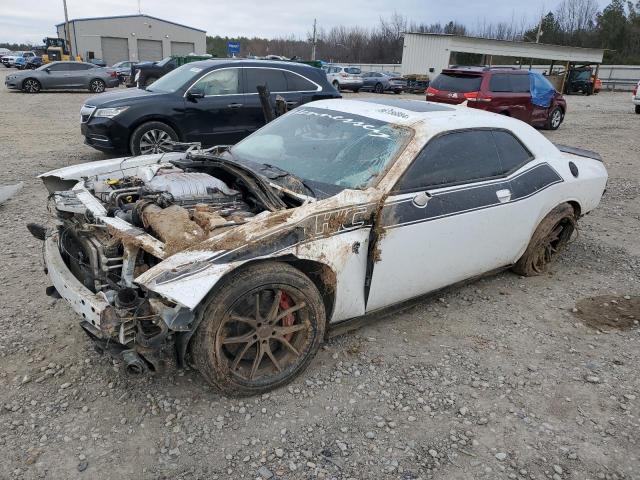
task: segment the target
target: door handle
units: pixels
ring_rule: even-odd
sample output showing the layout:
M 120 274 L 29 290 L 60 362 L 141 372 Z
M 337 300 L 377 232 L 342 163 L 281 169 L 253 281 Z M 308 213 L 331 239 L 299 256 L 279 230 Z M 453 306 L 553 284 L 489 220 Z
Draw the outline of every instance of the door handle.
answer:
M 235 109 L 239 108 L 243 106 L 243 104 L 239 103 L 230 103 L 229 105 L 228 103 L 228 108 Z
M 510 201 L 512 195 L 510 190 L 508 189 L 501 189 L 496 192 L 496 195 L 498 199 L 501 203 L 504 203 Z

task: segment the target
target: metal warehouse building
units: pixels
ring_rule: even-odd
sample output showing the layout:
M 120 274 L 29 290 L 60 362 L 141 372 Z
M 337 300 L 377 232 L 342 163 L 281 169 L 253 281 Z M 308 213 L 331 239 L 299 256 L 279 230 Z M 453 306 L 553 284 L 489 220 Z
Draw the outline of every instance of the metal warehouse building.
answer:
M 451 54 L 455 52 L 480 54 L 484 55 L 486 65 L 492 65 L 492 57 L 515 57 L 536 59 L 569 64 L 602 64 L 604 50 L 600 49 L 563 46 L 519 41 L 510 41 L 442 34 L 426 33 L 404 33 L 404 46 L 402 58 L 402 71 L 403 75 L 418 74 L 438 75 L 444 68 L 449 67 Z
M 85 60 L 92 58 L 102 59 L 109 65 L 125 60 L 138 61 L 157 61 L 171 55 L 186 55 L 193 53 L 200 55 L 206 53 L 206 31 L 150 16 L 142 14 L 121 16 L 74 19 L 68 22 L 69 36 L 67 37 L 64 23 L 56 25 L 58 37 L 70 39 L 70 47 L 72 55 L 79 55 Z

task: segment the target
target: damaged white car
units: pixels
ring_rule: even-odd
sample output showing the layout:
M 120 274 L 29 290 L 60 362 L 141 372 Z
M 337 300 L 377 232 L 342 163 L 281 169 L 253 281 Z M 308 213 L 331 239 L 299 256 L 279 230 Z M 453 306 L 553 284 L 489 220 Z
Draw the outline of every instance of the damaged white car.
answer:
M 62 296 L 81 317 L 81 326 L 100 349 L 120 356 L 130 373 L 161 369 L 165 355 L 176 355 L 178 367 L 188 362 L 225 393 L 237 395 L 257 394 L 283 385 L 305 369 L 323 341 L 328 327 L 507 266 L 524 275 L 538 274 L 572 237 L 577 219 L 599 205 L 608 176 L 597 154 L 579 149 L 559 148 L 524 122 L 464 107 L 405 100 L 373 101 L 327 100 L 302 106 L 281 117 L 234 146 L 107 160 L 62 168 L 42 175 L 56 216 L 56 228 L 49 230 L 31 224 L 32 233 L 45 240 L 46 268 L 52 284 L 47 293 Z

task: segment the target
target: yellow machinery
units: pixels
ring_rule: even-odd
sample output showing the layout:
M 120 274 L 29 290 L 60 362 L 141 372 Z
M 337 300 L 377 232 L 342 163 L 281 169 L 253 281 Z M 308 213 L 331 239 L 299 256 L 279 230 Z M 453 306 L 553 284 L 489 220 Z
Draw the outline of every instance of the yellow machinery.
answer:
M 55 61 L 67 61 L 72 60 L 81 61 L 81 57 L 76 55 L 75 59 L 71 57 L 65 40 L 61 38 L 52 37 L 43 38 L 45 52 L 42 56 L 43 63 L 49 63 Z

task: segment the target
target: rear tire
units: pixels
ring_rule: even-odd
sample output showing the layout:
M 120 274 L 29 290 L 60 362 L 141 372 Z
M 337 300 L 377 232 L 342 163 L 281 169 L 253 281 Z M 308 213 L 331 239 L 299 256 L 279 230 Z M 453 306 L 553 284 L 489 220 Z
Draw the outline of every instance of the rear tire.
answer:
M 24 92 L 33 94 L 38 93 L 41 91 L 41 83 L 36 79 L 32 78 L 28 78 L 23 81 L 22 88 Z
M 323 301 L 314 283 L 304 274 L 290 265 L 276 262 L 266 262 L 233 272 L 205 302 L 199 313 L 199 322 L 191 347 L 191 360 L 207 381 L 227 395 L 242 396 L 261 394 L 287 384 L 306 369 L 318 350 L 324 338 L 326 319 Z M 297 307 L 293 314 L 284 313 Z
M 152 121 L 142 124 L 136 128 L 131 136 L 130 143 L 130 150 L 133 155 L 140 155 L 158 153 L 169 151 L 170 144 L 167 142 L 174 141 L 178 141 L 179 138 L 175 130 L 166 124 L 158 121 Z
M 380 83 L 376 83 L 375 88 L 374 86 L 374 91 L 375 93 L 380 94 L 384 93 L 384 88 L 382 84 Z
M 157 80 L 157 77 L 149 77 L 144 79 L 144 86 L 146 87 L 150 85 Z
M 535 276 L 545 272 L 549 263 L 567 246 L 576 226 L 576 214 L 572 206 L 567 203 L 563 203 L 551 211 L 540 223 L 533 235 L 525 252 L 512 268 L 515 273 L 524 276 Z
M 640 114 L 640 105 L 635 105 L 635 112 L 636 114 Z
M 93 93 L 100 93 L 104 92 L 106 88 L 106 84 L 103 80 L 99 79 L 94 79 L 90 81 L 89 86 L 89 90 Z
M 339 92 L 340 92 L 340 86 L 338 81 L 337 80 L 332 83 L 332 84 L 335 89 Z

